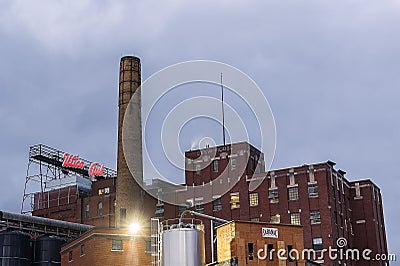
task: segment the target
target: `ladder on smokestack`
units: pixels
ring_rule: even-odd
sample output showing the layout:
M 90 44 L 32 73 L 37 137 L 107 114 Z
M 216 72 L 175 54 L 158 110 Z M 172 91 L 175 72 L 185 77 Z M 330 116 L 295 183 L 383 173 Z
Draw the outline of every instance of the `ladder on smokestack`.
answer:
M 157 218 L 151 218 L 151 250 L 152 262 L 152 266 L 161 266 L 161 240 L 160 235 L 161 237 L 161 231 L 160 220 Z

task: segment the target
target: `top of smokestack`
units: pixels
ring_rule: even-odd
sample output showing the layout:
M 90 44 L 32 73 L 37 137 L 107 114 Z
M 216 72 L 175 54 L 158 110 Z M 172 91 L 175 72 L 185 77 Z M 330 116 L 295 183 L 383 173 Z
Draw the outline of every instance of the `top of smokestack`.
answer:
M 133 56 L 125 56 L 121 58 L 120 64 L 119 99 L 119 106 L 124 105 L 124 108 L 120 109 L 121 113 L 121 119 L 125 113 L 125 108 L 128 104 L 132 97 L 134 93 L 141 84 L 141 73 L 140 58 Z M 122 126 L 122 121 L 120 121 L 120 126 Z
M 121 61 L 128 60 L 136 60 L 140 61 L 140 58 L 135 56 L 129 55 L 121 57 Z

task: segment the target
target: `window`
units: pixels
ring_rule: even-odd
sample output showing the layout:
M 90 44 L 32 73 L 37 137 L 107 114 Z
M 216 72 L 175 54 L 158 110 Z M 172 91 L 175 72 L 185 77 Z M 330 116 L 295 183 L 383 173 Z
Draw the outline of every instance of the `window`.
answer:
M 213 211 L 218 211 L 222 210 L 222 203 L 221 198 L 218 198 L 214 200 L 213 203 Z
M 274 255 L 273 257 L 274 253 L 274 250 L 275 252 L 273 245 L 274 244 L 269 244 L 267 245 L 268 257 L 270 261 L 273 261 L 274 259 Z
M 321 244 L 323 244 L 322 239 L 321 237 L 316 237 L 318 238 L 313 238 L 312 242 L 313 244 L 313 249 L 316 250 L 321 250 L 323 249 L 323 245 Z
M 116 239 L 112 240 L 112 251 L 122 251 L 123 249 L 123 244 L 122 240 L 114 240 Z
M 309 197 L 318 197 L 318 184 L 309 184 L 308 187 L 308 191 Z
M 98 191 L 98 195 L 102 195 L 109 194 L 110 192 L 110 188 L 108 187 L 104 188 L 99 188 Z
M 89 219 L 90 215 L 90 206 L 91 205 L 87 204 L 85 210 L 85 218 L 88 219 Z
M 204 213 L 204 204 L 203 200 L 199 200 L 195 202 L 195 207 L 196 211 L 200 213 Z
M 294 225 L 301 225 L 300 218 L 300 213 L 291 213 L 290 216 L 290 223 Z
M 353 235 L 354 237 L 353 227 L 351 222 L 349 219 L 350 231 L 351 235 Z
M 145 241 L 145 248 L 146 246 L 145 252 L 148 253 L 152 253 L 153 251 L 151 243 L 151 241 Z
M 85 245 L 83 245 L 85 244 L 81 245 L 81 256 L 84 256 L 85 254 Z
M 289 200 L 298 200 L 299 198 L 298 191 L 298 187 L 292 187 L 288 188 L 288 194 Z
M 258 206 L 258 193 L 250 193 L 249 196 L 249 200 L 250 206 Z
M 120 223 L 121 225 L 125 225 L 126 219 L 126 210 L 125 208 L 121 208 L 120 211 Z
M 255 159 L 254 156 L 251 156 L 249 162 L 251 172 L 254 172 L 255 168 L 255 162 L 254 164 Z
M 213 163 L 213 172 L 218 172 L 218 160 L 214 160 Z
M 98 205 L 98 216 L 102 216 L 102 202 L 99 202 Z
M 201 173 L 201 165 L 199 164 L 197 164 L 195 165 L 196 175 L 200 175 Z
M 156 212 L 155 210 L 156 217 L 163 217 L 164 215 L 164 206 L 163 202 L 158 202 L 160 203 L 156 204 Z
M 320 211 L 318 210 L 311 210 L 310 213 L 310 218 L 311 224 L 317 224 L 321 222 Z
M 337 217 L 337 213 L 338 212 L 334 211 L 334 217 L 336 226 L 338 224 Z
M 273 216 L 271 216 L 270 221 L 270 223 L 280 223 L 280 216 L 281 215 L 277 214 Z
M 69 252 L 69 261 L 72 261 L 73 259 L 73 254 L 72 250 L 70 251 Z
M 179 205 L 178 208 L 178 216 L 182 216 L 181 215 L 186 209 L 186 205 Z
M 293 249 L 293 246 L 292 245 L 288 245 L 288 260 L 289 262 L 293 262 L 295 258 L 294 257 L 292 253 Z
M 236 158 L 230 158 L 231 167 L 231 171 L 234 171 L 236 168 Z
M 343 223 L 344 218 L 343 220 L 343 215 L 341 212 L 340 217 L 340 227 L 343 228 L 344 222 Z
M 254 243 L 248 243 L 248 256 L 249 260 L 254 260 Z
M 231 205 L 231 209 L 241 208 L 240 207 L 240 199 L 238 191 L 237 193 L 231 193 L 231 202 L 230 200 Z
M 279 198 L 278 189 L 276 188 L 274 189 L 270 189 L 269 192 L 268 199 L 269 197 L 270 203 L 277 203 L 279 202 Z

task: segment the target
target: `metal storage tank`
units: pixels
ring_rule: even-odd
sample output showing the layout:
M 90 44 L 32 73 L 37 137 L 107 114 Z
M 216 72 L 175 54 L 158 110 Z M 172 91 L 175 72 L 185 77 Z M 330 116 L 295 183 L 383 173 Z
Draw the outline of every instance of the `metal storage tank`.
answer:
M 30 240 L 30 236 L 26 234 L 21 232 L 9 231 L 5 231 L 0 233 L 0 265 L 5 266 L 20 266 L 31 265 L 32 250 Z
M 66 241 L 58 237 L 50 236 L 42 236 L 44 237 L 37 238 L 34 242 L 34 257 L 32 265 L 48 266 L 57 265 L 61 265 L 61 254 L 60 256 L 61 247 Z
M 162 246 L 161 250 L 162 266 L 175 266 L 179 265 L 192 266 L 200 266 L 205 265 L 204 232 L 200 229 L 200 226 L 193 223 L 189 224 L 178 224 L 169 226 L 161 232 L 161 236 Z

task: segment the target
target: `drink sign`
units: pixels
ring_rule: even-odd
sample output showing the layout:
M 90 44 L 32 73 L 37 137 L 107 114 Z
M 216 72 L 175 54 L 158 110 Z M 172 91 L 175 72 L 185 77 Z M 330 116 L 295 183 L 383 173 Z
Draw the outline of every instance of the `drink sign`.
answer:
M 78 169 L 84 169 L 85 165 L 84 161 L 83 161 L 79 159 L 79 155 L 75 156 L 71 154 L 67 153 L 66 152 L 63 156 L 64 158 L 62 166 L 65 167 L 73 168 Z M 89 177 L 94 178 L 97 176 L 103 176 L 104 174 L 104 164 L 100 164 L 99 162 L 94 162 L 90 164 L 88 172 Z
M 97 176 L 103 176 L 104 172 L 104 164 L 100 164 L 99 162 L 95 162 L 90 165 L 88 173 L 91 178 L 95 178 Z

